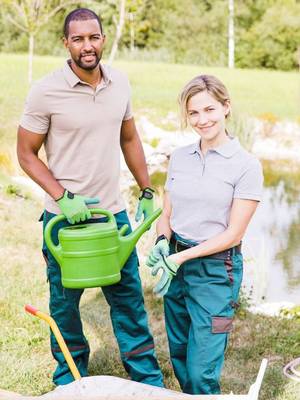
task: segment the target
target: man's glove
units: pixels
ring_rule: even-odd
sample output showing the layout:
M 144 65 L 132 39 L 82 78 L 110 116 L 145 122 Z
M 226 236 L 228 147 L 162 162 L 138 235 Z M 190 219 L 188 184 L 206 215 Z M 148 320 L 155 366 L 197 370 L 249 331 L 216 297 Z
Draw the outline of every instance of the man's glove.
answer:
M 169 259 L 164 256 L 154 265 L 154 266 L 152 270 L 152 276 L 156 276 L 159 270 L 162 269 L 163 271 L 162 275 L 159 281 L 155 287 L 153 291 L 157 296 L 162 297 L 166 294 L 173 278 L 177 273 L 178 268 L 179 269 L 180 265 Z
M 137 211 L 135 217 L 135 221 L 138 222 L 141 218 L 143 214 L 145 219 L 152 214 L 153 214 L 154 208 L 154 201 L 153 197 L 154 190 L 148 187 L 146 187 L 146 188 L 142 190 L 139 200 Z
M 146 261 L 146 265 L 151 268 L 164 256 L 166 257 L 169 256 L 169 250 L 170 252 L 169 246 L 169 242 L 165 235 L 160 235 L 157 239 L 153 248 L 152 248 L 150 253 Z
M 74 194 L 66 190 L 65 190 L 63 195 L 60 199 L 56 200 L 59 206 L 61 211 L 65 216 L 70 224 L 73 224 L 77 222 L 84 221 L 91 218 L 91 213 L 87 206 L 85 205 L 90 204 L 96 204 L 100 202 L 99 198 L 89 198 Z

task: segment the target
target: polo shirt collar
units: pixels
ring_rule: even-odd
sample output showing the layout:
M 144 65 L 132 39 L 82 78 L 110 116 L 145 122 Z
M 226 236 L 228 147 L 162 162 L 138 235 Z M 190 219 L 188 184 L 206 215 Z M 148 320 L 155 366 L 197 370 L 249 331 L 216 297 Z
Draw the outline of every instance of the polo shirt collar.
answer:
M 201 155 L 200 146 L 200 141 L 198 141 L 190 145 L 189 155 L 190 153 L 191 155 L 197 153 L 200 155 Z
M 215 152 L 226 158 L 230 158 L 236 153 L 240 150 L 241 147 L 238 138 L 234 138 L 231 136 L 228 137 L 231 139 L 224 144 L 215 148 L 210 150 L 211 152 Z M 190 149 L 189 154 L 193 154 L 197 153 L 201 156 L 200 146 L 201 140 L 201 139 L 195 143 L 191 145 Z
M 222 145 L 212 150 L 218 153 L 224 157 L 226 158 L 230 158 L 236 153 L 240 150 L 241 147 L 239 142 L 238 138 L 233 138 L 230 136 L 228 137 L 231 139 Z
M 70 66 L 70 60 L 67 60 L 63 69 L 64 76 L 71 87 L 75 87 L 77 83 L 83 83 L 85 82 L 81 81 L 79 77 L 75 74 Z M 104 65 L 100 64 L 99 63 L 99 67 L 101 71 L 103 81 L 105 85 L 112 81 L 112 77 L 109 70 Z

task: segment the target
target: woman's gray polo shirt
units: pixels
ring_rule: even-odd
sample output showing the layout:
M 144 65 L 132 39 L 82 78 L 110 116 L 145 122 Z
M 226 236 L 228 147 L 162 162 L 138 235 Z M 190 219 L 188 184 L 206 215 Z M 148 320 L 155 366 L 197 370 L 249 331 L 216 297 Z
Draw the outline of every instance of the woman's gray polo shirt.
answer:
M 236 198 L 260 201 L 262 193 L 263 181 L 262 167 L 258 159 L 241 147 L 239 140 L 235 138 L 216 148 L 208 151 L 204 157 L 200 150 L 199 142 L 178 149 L 171 155 L 165 189 L 169 192 L 172 206 L 172 211 L 170 221 L 171 229 L 183 238 L 200 243 L 213 237 L 227 229 L 233 199 Z

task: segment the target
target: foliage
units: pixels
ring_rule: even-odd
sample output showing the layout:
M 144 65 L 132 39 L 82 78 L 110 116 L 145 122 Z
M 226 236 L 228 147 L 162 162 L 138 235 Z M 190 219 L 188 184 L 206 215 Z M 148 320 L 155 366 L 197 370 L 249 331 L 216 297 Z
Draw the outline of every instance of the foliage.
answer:
M 264 182 L 265 187 L 273 187 L 277 186 L 282 182 L 285 188 L 285 191 L 294 194 L 292 195 L 299 194 L 300 174 L 300 169 L 298 163 L 293 163 L 289 160 L 276 160 L 276 164 L 269 160 L 262 160 L 263 165 L 265 173 L 265 177 Z
M 252 293 L 247 293 L 246 289 L 243 287 L 241 287 L 239 295 L 238 303 L 238 307 L 236 311 L 236 315 L 242 320 L 246 318 L 247 318 L 248 313 L 247 309 L 251 306 L 253 298 L 251 297 Z
M 280 315 L 284 317 L 291 318 L 300 321 L 300 305 L 289 308 L 285 308 L 281 310 Z
M 297 65 L 298 50 L 300 41 L 300 4 L 293 0 L 287 0 L 285 1 L 269 2 L 274 4 L 267 8 L 262 16 L 255 21 L 254 20 L 252 25 L 242 32 L 237 43 L 237 64 L 242 67 L 261 67 L 288 70 Z
M 228 122 L 228 130 L 233 136 L 237 136 L 242 144 L 247 150 L 251 151 L 255 140 L 254 128 L 255 124 L 254 119 L 246 115 L 239 114 L 235 115 L 230 118 Z
M 175 0 L 127 0 L 126 19 L 122 37 L 120 43 L 120 47 L 124 55 L 129 49 L 131 58 L 139 59 L 140 50 L 144 56 L 149 51 L 150 56 L 157 60 L 163 59 L 170 62 L 191 63 L 202 65 L 225 66 L 227 58 L 228 0 L 186 0 L 182 2 Z M 300 23 L 300 3 L 296 0 L 235 0 L 236 67 L 246 68 L 268 68 L 288 70 L 297 68 L 299 61 Z M 48 54 L 55 55 L 62 54 L 63 50 L 60 44 L 61 31 L 65 15 L 76 6 L 66 6 L 52 18 L 51 23 L 44 24 L 36 36 L 36 53 L 41 54 Z M 104 2 L 92 0 L 75 2 L 77 6 L 89 7 L 102 16 L 104 26 L 107 37 L 107 48 L 110 49 L 115 34 L 119 0 L 108 0 Z M 28 47 L 28 41 L 26 34 L 8 22 L 8 16 L 3 6 L 0 21 L 0 51 L 7 51 L 8 44 L 10 51 L 26 52 Z M 50 0 L 45 3 L 48 11 L 58 6 L 60 0 Z M 3 0 L 5 5 L 13 2 L 26 3 L 32 0 Z

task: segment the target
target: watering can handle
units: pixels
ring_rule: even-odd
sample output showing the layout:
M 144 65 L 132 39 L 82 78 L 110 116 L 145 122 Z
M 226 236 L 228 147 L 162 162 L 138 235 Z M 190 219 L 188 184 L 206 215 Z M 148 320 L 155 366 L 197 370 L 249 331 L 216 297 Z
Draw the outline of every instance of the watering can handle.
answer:
M 46 225 L 44 233 L 45 241 L 51 253 L 59 264 L 61 263 L 61 248 L 60 244 L 56 245 L 53 242 L 51 235 L 53 227 L 58 223 L 67 219 L 64 214 L 59 214 L 61 215 L 57 215 L 50 220 Z M 108 222 L 112 222 L 115 221 L 114 215 L 110 212 L 110 211 L 98 208 L 94 208 L 96 209 L 90 209 L 90 211 L 92 215 L 97 214 L 106 216 L 108 218 Z

